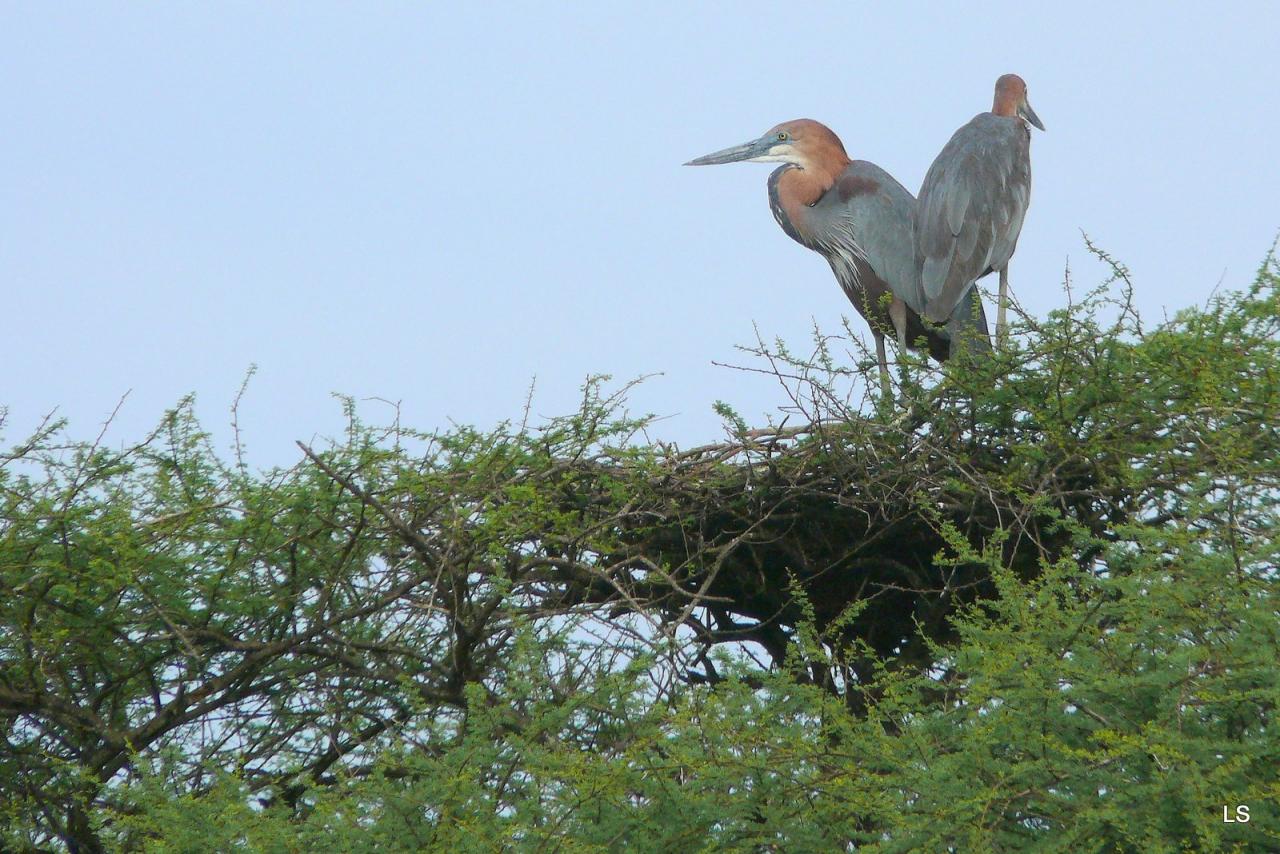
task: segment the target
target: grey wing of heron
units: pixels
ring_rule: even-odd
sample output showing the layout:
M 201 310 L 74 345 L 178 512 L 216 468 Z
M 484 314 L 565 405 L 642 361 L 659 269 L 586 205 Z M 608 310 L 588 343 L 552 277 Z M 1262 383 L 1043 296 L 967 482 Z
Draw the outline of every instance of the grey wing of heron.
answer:
M 948 321 L 968 300 L 975 280 L 1005 266 L 1013 253 L 1030 197 L 1029 134 L 1021 121 L 984 112 L 956 132 L 929 169 L 919 196 L 915 234 L 915 256 L 928 319 L 940 323 Z
M 962 318 L 945 329 L 931 328 L 921 321 L 926 301 L 916 270 L 913 232 L 916 203 L 911 194 L 885 170 L 868 161 L 852 161 L 824 199 L 818 212 L 824 225 L 819 239 L 842 285 L 846 279 L 843 269 L 861 270 L 858 287 L 846 291 L 871 324 L 885 334 L 891 334 L 892 316 L 886 304 L 879 304 L 885 289 L 907 306 L 901 340 L 908 347 L 924 347 L 937 361 L 945 361 L 951 351 L 952 330 L 977 326 L 986 338 L 986 325 L 979 306 L 977 319 L 972 318 L 973 307 L 967 304 L 955 313 Z
M 868 264 L 899 298 L 917 313 L 922 313 L 925 306 L 924 294 L 914 273 L 913 222 L 915 200 L 901 184 L 882 168 L 870 162 L 858 160 L 851 163 L 837 183 L 836 192 L 844 197 L 836 230 L 842 239 L 857 245 Z

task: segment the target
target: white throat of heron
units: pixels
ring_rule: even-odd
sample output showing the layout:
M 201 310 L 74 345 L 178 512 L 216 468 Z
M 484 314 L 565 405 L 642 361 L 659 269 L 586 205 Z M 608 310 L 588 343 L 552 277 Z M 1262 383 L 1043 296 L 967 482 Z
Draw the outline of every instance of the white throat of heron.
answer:
M 750 162 L 764 163 L 771 162 L 782 162 L 791 164 L 803 169 L 806 165 L 806 161 L 795 150 L 791 144 L 780 144 L 769 149 L 767 153 L 751 158 Z

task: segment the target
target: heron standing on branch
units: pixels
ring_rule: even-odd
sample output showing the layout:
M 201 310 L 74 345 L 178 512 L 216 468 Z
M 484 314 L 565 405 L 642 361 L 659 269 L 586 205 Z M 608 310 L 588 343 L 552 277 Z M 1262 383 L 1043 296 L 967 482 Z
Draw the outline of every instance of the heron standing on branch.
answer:
M 924 316 L 935 323 L 945 322 L 956 310 L 957 305 L 976 301 L 975 281 L 997 270 L 1000 275 L 996 328 L 997 342 L 1003 343 L 1006 332 L 1006 309 L 1008 297 L 1008 263 L 1014 252 L 1029 202 L 1031 183 L 1029 151 L 1030 135 L 1027 122 L 1043 131 L 1045 127 L 1029 104 L 1026 83 L 1015 74 L 1005 74 L 997 80 L 992 111 L 979 114 L 956 132 L 931 165 L 920 190 L 915 228 L 915 257 L 925 301 Z
M 938 362 L 948 358 L 957 328 L 977 328 L 986 339 L 986 322 L 980 308 L 963 301 L 936 326 L 921 323 L 926 301 L 915 270 L 913 227 L 915 200 L 892 176 L 871 162 L 850 159 L 836 134 L 819 122 L 802 118 L 778 125 L 756 140 L 691 160 L 687 165 L 710 165 L 742 161 L 783 163 L 768 180 L 770 205 L 777 222 L 792 239 L 824 256 L 849 299 L 868 322 L 874 336 L 883 384 L 888 388 L 889 378 L 884 342 L 885 333 L 894 333 L 901 348 L 916 347 L 920 340 Z

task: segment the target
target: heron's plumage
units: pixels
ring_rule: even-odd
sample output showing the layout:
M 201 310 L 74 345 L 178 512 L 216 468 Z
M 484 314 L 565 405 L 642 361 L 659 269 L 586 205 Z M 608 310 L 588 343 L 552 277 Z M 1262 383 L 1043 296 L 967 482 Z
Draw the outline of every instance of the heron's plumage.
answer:
M 1001 116 L 989 112 L 978 115 L 956 132 L 929 168 L 919 195 L 915 235 L 915 253 L 925 300 L 924 314 L 935 322 L 945 322 L 959 304 L 971 294 L 975 280 L 1005 266 L 1013 254 L 1030 198 L 1029 132 L 1022 118 Z
M 886 171 L 867 161 L 851 160 L 837 135 L 820 122 L 804 119 L 779 124 L 757 139 L 693 159 L 688 164 L 698 166 L 737 162 L 783 162 L 768 178 L 770 208 L 783 231 L 802 245 L 824 256 L 849 299 L 872 327 L 884 384 L 889 384 L 884 335 L 894 335 L 903 346 L 924 346 L 939 362 L 949 357 L 958 329 L 979 329 L 985 342 L 987 325 L 980 306 L 958 305 L 939 327 L 921 321 L 927 302 L 918 274 L 914 236 L 915 198 Z
M 975 327 L 982 308 L 975 284 L 978 278 L 999 270 L 1000 276 L 996 337 L 1003 338 L 1008 283 L 1007 266 L 1014 252 L 1030 199 L 1030 124 L 1044 131 L 1044 126 L 1028 102 L 1026 83 L 1017 74 L 1006 74 L 997 79 L 991 112 L 979 114 L 956 132 L 931 165 L 920 190 L 914 230 L 916 270 L 925 301 L 924 316 L 933 322 L 957 323 L 957 312 L 971 311 Z
M 770 202 L 776 221 L 791 238 L 826 257 L 846 295 L 877 333 L 893 335 L 894 329 L 887 306 L 894 295 L 908 307 L 906 341 L 914 346 L 919 338 L 926 338 L 929 352 L 941 362 L 950 351 L 945 330 L 928 328 L 919 320 L 926 304 L 914 269 L 913 224 L 915 201 L 909 192 L 885 170 L 867 161 L 853 160 L 813 203 L 798 206 L 788 190 L 798 167 L 788 165 L 775 170 L 769 179 Z

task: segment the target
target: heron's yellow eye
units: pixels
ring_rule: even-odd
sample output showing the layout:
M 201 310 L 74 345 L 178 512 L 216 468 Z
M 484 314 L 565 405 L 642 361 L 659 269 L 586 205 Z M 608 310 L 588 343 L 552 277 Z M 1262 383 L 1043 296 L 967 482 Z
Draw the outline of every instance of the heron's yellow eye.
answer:
M 776 136 L 778 141 L 786 141 L 788 138 L 788 134 L 785 132 L 778 132 Z

